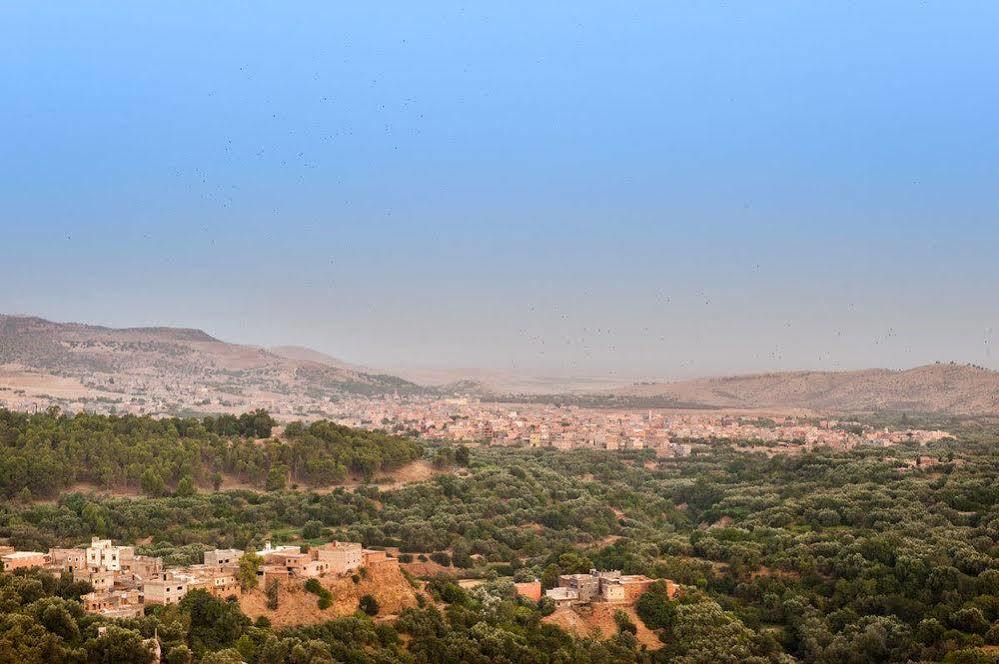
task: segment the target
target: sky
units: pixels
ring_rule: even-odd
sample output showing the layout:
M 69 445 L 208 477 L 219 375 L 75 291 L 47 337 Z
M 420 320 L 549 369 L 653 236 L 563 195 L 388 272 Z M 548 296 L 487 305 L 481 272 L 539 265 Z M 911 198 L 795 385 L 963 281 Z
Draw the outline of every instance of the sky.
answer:
M 791 369 L 901 368 L 952 360 L 999 368 L 999 42 L 999 4 L 992 2 L 622 2 L 141 3 L 104 1 L 67 3 L 6 2 L 0 20 L 0 311 L 116 326 L 195 326 L 229 342 L 306 345 L 350 361 L 383 367 L 481 367 L 533 374 L 666 378 Z

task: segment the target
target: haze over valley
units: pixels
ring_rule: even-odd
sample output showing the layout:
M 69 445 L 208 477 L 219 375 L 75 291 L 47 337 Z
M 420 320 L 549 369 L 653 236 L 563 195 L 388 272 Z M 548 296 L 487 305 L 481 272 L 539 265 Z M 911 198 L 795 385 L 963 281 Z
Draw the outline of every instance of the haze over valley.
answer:
M 398 2 L 8 2 L 0 18 L 0 664 L 999 664 L 999 68 L 999 3 L 885 2 Z

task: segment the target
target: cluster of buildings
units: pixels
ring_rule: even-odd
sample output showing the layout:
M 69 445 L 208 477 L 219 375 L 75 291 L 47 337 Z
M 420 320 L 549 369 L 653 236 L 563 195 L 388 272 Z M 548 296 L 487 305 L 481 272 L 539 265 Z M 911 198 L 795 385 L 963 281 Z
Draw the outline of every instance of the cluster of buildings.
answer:
M 595 602 L 620 603 L 632 604 L 647 590 L 654 580 L 642 575 L 622 575 L 620 571 L 600 571 L 593 569 L 588 573 L 560 575 L 558 579 L 558 585 L 545 591 L 544 596 L 551 600 L 557 609 L 585 605 Z M 517 592 L 530 599 L 541 599 L 541 583 L 537 580 L 533 582 L 516 584 Z M 670 580 L 663 580 L 670 598 L 676 597 L 677 585 Z
M 240 593 L 240 585 L 237 573 L 245 551 L 234 549 L 217 549 L 204 552 L 203 564 L 165 568 L 161 558 L 135 554 L 134 547 L 114 545 L 111 540 L 93 538 L 89 547 L 51 549 L 48 553 L 14 550 L 10 547 L 0 547 L 0 561 L 5 571 L 27 568 L 40 568 L 57 574 L 69 574 L 73 579 L 90 583 L 94 590 L 81 597 L 85 610 L 113 618 L 140 617 L 146 604 L 176 604 L 191 590 L 202 589 L 220 598 Z M 261 561 L 257 574 L 261 584 L 350 573 L 360 568 L 381 564 L 399 564 L 383 551 L 363 549 L 360 543 L 335 541 L 311 548 L 304 554 L 298 546 L 272 546 L 268 541 L 263 549 L 256 552 Z
M 905 442 L 924 444 L 950 436 L 942 431 L 880 429 L 834 420 L 815 420 L 789 416 L 732 415 L 713 412 L 635 411 L 540 404 L 502 404 L 467 398 L 437 399 L 385 399 L 357 400 L 345 405 L 337 421 L 356 427 L 384 429 L 413 433 L 423 438 L 459 441 L 480 441 L 493 445 L 610 450 L 655 449 L 659 457 L 687 456 L 691 451 L 690 441 L 728 440 L 748 441 L 780 451 L 807 449 L 819 445 L 847 451 L 861 445 L 887 446 Z
M 360 543 L 335 541 L 314 547 L 303 553 L 299 546 L 284 546 L 272 547 L 269 542 L 257 554 L 263 561 L 258 573 L 263 584 L 267 584 L 274 580 L 281 582 L 291 579 L 304 579 L 320 577 L 328 574 L 337 575 L 350 573 L 364 567 L 370 567 L 381 564 L 399 564 L 396 559 L 388 557 L 385 551 L 364 549 Z M 242 554 L 237 550 L 228 550 L 226 555 L 236 552 Z

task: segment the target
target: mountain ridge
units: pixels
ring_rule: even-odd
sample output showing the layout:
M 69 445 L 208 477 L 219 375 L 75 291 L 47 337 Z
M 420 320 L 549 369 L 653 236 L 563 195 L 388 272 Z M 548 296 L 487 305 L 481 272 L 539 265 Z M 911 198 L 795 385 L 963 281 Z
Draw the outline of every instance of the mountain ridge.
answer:
M 125 404 L 150 402 L 154 412 L 175 412 L 196 406 L 216 410 L 240 407 L 288 408 L 294 413 L 322 412 L 324 405 L 352 396 L 465 394 L 489 400 L 548 400 L 585 405 L 625 407 L 702 407 L 716 409 L 804 409 L 825 413 L 856 413 L 878 411 L 940 413 L 958 415 L 999 415 L 999 372 L 974 365 L 934 364 L 901 370 L 879 368 L 844 371 L 807 370 L 748 374 L 615 386 L 592 380 L 582 388 L 570 391 L 539 379 L 504 379 L 506 390 L 490 386 L 487 381 L 502 374 L 482 370 L 423 372 L 423 377 L 438 379 L 417 383 L 419 372 L 400 375 L 355 364 L 303 346 L 266 347 L 225 342 L 200 329 L 159 326 L 118 328 L 78 323 L 58 323 L 39 317 L 0 314 L 0 389 L 25 392 L 25 383 L 38 395 L 55 394 L 81 404 L 101 400 Z M 540 388 L 534 392 L 522 391 L 517 387 Z
M 0 384 L 10 390 L 27 392 L 21 382 L 37 387 L 36 394 L 49 394 L 48 386 L 57 385 L 67 400 L 86 403 L 98 400 L 150 406 L 138 412 L 174 412 L 197 405 L 217 409 L 262 407 L 279 407 L 282 402 L 294 403 L 297 409 L 311 409 L 347 396 L 424 392 L 425 388 L 395 376 L 369 373 L 313 361 L 286 358 L 258 346 L 228 343 L 194 328 L 146 327 L 115 328 L 77 323 L 58 323 L 35 316 L 0 315 Z
M 805 370 L 782 372 L 769 372 L 658 383 L 644 383 L 609 391 L 613 396 L 639 398 L 666 398 L 718 408 L 806 408 L 821 412 L 854 412 L 887 411 L 962 414 L 999 414 L 999 372 L 975 365 L 950 363 L 937 363 L 899 370 L 881 368 L 840 371 Z

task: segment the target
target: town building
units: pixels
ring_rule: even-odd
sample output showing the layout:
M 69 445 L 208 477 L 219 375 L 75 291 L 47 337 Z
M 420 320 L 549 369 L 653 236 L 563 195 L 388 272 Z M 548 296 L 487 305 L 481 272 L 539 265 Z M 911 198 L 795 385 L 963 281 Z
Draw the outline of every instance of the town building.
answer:
M 317 559 L 330 565 L 328 571 L 335 574 L 342 574 L 356 570 L 363 565 L 364 556 L 361 543 L 355 543 L 334 541 L 315 548 Z
M 176 604 L 186 595 L 191 578 L 185 575 L 168 571 L 144 581 L 142 588 L 143 601 L 147 604 Z
M 35 567 L 40 568 L 45 566 L 47 561 L 47 557 L 44 553 L 32 551 L 15 551 L 0 556 L 4 571 L 12 571 L 18 569 L 26 569 Z
M 86 551 L 81 548 L 55 548 L 49 550 L 49 565 L 54 571 L 67 572 L 75 578 L 80 574 L 85 574 L 87 571 L 87 562 Z
M 47 553 L 15 550 L 11 547 L 0 547 L 0 560 L 6 570 L 39 567 L 89 582 L 94 590 L 82 597 L 84 608 L 90 612 L 117 618 L 140 616 L 146 604 L 175 604 L 191 591 L 202 589 L 217 597 L 228 597 L 241 592 L 236 573 L 243 551 L 236 549 L 221 549 L 204 552 L 204 564 L 164 568 L 162 558 L 135 554 L 133 546 L 115 546 L 112 541 L 95 538 L 87 548 L 56 548 Z M 330 542 L 303 553 L 297 545 L 272 546 L 269 541 L 258 555 L 264 560 L 259 573 L 265 586 L 273 580 L 308 579 L 330 574 L 347 574 L 362 567 L 399 563 L 381 550 L 363 549 L 359 542 Z
M 143 606 L 136 591 L 99 592 L 95 591 L 82 596 L 81 601 L 85 610 L 91 613 L 95 613 L 110 618 L 134 618 L 143 616 Z
M 204 563 L 211 566 L 234 565 L 238 565 L 240 558 L 245 554 L 242 550 L 232 548 L 228 549 L 217 549 L 204 552 Z
M 126 557 L 130 559 L 134 556 L 134 548 L 130 546 L 114 546 L 111 539 L 101 539 L 93 537 L 90 546 L 86 548 L 86 563 L 89 568 L 102 568 L 109 571 L 120 571 L 122 567 L 122 558 Z
M 596 601 L 612 603 L 635 602 L 641 594 L 647 591 L 650 585 L 656 581 L 643 575 L 622 575 L 618 570 L 600 571 L 594 569 L 586 574 L 559 575 L 558 586 L 546 591 L 545 596 L 552 600 L 558 608 L 589 603 Z M 664 580 L 670 598 L 676 595 L 676 584 L 669 580 Z

